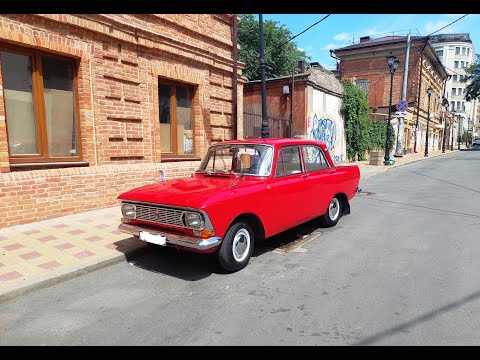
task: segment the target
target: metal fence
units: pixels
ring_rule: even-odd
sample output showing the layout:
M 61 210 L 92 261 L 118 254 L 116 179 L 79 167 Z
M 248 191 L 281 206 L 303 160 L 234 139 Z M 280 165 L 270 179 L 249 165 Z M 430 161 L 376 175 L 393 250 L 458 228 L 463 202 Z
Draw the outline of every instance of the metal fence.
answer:
M 262 114 L 257 112 L 249 111 L 244 111 L 243 115 L 244 131 L 244 139 L 253 138 L 261 138 Z M 268 125 L 269 129 L 269 138 L 285 138 L 289 137 L 289 119 L 279 117 L 267 116 Z

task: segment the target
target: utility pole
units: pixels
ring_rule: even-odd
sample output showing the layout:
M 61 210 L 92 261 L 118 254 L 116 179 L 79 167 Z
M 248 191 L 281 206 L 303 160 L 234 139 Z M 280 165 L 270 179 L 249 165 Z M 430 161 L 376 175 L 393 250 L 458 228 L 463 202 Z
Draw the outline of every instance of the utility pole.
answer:
M 424 38 L 426 42 L 425 44 L 421 50 L 420 55 L 420 76 L 418 89 L 417 106 L 416 122 L 415 126 L 414 141 L 414 153 L 417 153 L 417 137 L 419 122 L 420 101 L 421 87 L 422 83 L 423 65 L 423 53 L 425 48 L 428 44 L 429 37 Z
M 405 55 L 404 68 L 402 88 L 402 95 L 401 100 L 406 100 L 407 83 L 408 75 L 409 56 L 410 44 L 410 32 L 407 36 L 407 39 Z M 402 115 L 398 118 L 397 141 L 396 152 L 395 157 L 403 157 L 403 152 L 404 152 L 403 148 L 404 126 L 404 119 Z
M 442 153 L 445 153 L 445 146 L 446 142 L 445 142 L 447 134 L 446 132 L 447 128 L 446 119 L 446 106 L 448 106 L 448 100 L 445 104 L 445 99 L 446 85 L 451 76 L 449 75 L 445 80 L 443 84 L 443 91 L 441 103 L 442 109 L 443 129 L 442 148 Z
M 269 138 L 269 131 L 267 117 L 266 92 L 265 66 L 264 49 L 264 45 L 263 22 L 263 15 L 259 14 L 260 50 L 260 67 L 261 71 L 262 105 L 262 117 L 261 138 Z

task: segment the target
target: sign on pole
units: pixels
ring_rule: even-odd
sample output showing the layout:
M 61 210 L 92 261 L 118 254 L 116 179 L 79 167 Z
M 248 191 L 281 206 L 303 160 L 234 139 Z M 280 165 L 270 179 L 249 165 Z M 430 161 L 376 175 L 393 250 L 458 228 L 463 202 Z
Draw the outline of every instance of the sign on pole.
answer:
M 408 102 L 405 100 L 400 100 L 396 105 L 396 107 L 397 111 L 401 112 L 405 112 L 407 110 L 408 106 Z

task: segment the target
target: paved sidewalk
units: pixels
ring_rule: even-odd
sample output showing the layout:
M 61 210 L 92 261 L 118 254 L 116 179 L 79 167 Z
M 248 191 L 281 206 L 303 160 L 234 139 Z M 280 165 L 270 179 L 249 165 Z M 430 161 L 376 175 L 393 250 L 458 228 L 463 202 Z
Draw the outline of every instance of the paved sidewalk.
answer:
M 115 206 L 33 223 L 0 229 L 0 304 L 7 302 L 28 294 L 60 283 L 88 273 L 106 266 L 126 260 L 127 254 L 145 247 L 145 244 L 132 237 L 117 230 L 121 216 L 120 206 Z M 362 180 L 401 165 L 426 159 L 421 153 L 405 155 L 401 158 L 396 158 L 395 164 L 390 166 L 371 166 L 366 162 L 355 162 L 360 168 Z M 429 158 L 442 155 L 441 150 L 429 153 Z M 452 152 L 448 150 L 445 155 Z

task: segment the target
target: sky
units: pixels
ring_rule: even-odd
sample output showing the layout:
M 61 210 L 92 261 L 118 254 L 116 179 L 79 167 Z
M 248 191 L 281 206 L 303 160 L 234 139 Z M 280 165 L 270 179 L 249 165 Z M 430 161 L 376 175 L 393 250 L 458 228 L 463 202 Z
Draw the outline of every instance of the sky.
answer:
M 299 49 L 304 50 L 312 62 L 318 61 L 321 65 L 328 69 L 335 69 L 336 60 L 330 57 L 330 49 L 338 48 L 359 42 L 359 38 L 363 36 L 371 36 L 375 38 L 394 34 L 405 35 L 409 32 L 413 35 L 426 36 L 463 16 L 465 14 L 332 14 L 327 18 L 293 40 Z M 290 30 L 292 36 L 296 35 L 323 18 L 326 14 L 263 14 L 263 21 L 272 20 L 278 22 L 278 26 L 283 25 Z M 480 14 L 470 14 L 435 34 L 469 33 L 476 53 L 480 53 Z

